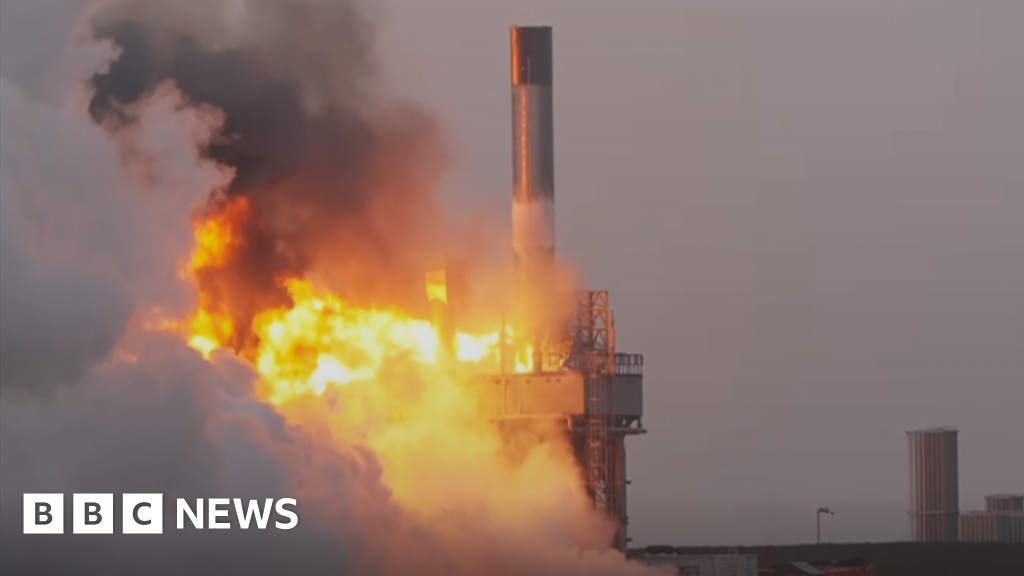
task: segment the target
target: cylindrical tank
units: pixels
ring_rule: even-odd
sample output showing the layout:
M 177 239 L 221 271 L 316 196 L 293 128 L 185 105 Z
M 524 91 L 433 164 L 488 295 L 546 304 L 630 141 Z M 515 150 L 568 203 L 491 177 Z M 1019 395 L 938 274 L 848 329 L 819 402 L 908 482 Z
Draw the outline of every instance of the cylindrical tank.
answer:
M 554 196 L 553 85 L 552 27 L 515 27 L 511 28 L 511 71 L 513 138 L 513 199 L 512 232 L 517 282 L 517 298 L 524 330 L 533 343 L 533 371 L 543 370 L 543 352 L 550 337 L 551 327 L 547 325 L 554 292 L 555 230 Z
M 553 79 L 552 32 L 551 27 L 512 27 L 511 32 L 513 126 L 513 243 L 516 254 L 522 260 L 549 259 L 553 256 L 555 244 L 554 217 L 554 177 L 553 106 L 552 83 Z
M 949 542 L 959 540 L 959 504 L 957 430 L 949 427 L 907 431 L 909 453 L 910 475 L 910 509 L 912 536 L 915 541 L 934 542 Z

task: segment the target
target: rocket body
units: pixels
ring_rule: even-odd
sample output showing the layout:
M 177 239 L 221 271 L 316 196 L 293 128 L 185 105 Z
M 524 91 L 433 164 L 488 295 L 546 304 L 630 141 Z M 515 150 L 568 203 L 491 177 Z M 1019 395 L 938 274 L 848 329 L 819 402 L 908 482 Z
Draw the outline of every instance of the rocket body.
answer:
M 522 281 L 529 283 L 541 281 L 538 275 L 551 277 L 548 270 L 554 259 L 555 242 L 554 213 L 554 175 L 552 65 L 552 35 L 550 27 L 512 27 L 513 182 L 513 246 Z
M 513 27 L 511 31 L 513 150 L 513 196 L 512 227 L 518 298 L 521 314 L 534 343 L 533 367 L 536 372 L 543 369 L 542 351 L 551 335 L 549 310 L 554 296 L 555 230 L 554 195 L 554 179 L 552 31 L 550 27 Z

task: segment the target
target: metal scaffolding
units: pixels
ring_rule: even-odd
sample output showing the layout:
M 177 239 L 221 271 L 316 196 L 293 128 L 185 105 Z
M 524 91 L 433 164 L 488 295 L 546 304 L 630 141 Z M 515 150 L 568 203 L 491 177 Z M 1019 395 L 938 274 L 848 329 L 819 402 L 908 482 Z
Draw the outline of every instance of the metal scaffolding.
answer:
M 596 507 L 600 510 L 613 516 L 617 514 L 609 437 L 611 418 L 608 403 L 609 380 L 615 376 L 615 340 L 614 323 L 607 291 L 586 291 L 578 293 L 577 297 L 573 346 L 573 362 L 579 370 L 587 376 L 587 398 L 584 435 L 585 453 L 584 464 L 587 487 Z

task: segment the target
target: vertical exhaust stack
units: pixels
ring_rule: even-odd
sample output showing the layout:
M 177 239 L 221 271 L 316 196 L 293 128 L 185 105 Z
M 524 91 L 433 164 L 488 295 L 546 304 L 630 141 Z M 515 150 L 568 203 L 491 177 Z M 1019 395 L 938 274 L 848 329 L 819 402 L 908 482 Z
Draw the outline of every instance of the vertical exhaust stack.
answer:
M 552 81 L 553 73 L 551 27 L 516 27 L 511 28 L 513 139 L 513 243 L 520 305 L 524 305 L 534 338 L 534 371 L 542 370 L 543 350 L 548 330 L 541 323 L 554 291 L 554 261 L 555 255 L 553 113 Z

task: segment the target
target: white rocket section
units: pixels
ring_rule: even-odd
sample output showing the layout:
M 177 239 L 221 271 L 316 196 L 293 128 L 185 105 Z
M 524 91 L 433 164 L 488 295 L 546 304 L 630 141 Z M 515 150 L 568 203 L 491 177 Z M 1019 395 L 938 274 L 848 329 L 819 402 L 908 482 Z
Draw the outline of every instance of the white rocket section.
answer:
M 555 222 L 554 203 L 551 197 L 540 196 L 527 201 L 513 201 L 512 221 L 513 237 L 513 248 L 518 253 L 530 251 L 537 249 L 549 249 L 553 252 L 555 245 Z

